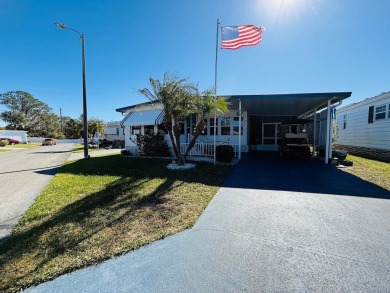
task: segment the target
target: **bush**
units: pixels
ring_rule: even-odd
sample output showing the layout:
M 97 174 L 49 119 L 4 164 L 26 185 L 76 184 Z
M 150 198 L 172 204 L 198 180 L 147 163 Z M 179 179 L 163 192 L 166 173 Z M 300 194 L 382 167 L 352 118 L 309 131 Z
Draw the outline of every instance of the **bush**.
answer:
M 4 147 L 5 146 L 9 144 L 9 141 L 7 140 L 1 140 L 0 142 L 0 146 Z
M 123 148 L 125 147 L 125 143 L 124 140 L 118 140 L 110 141 L 106 139 L 104 139 L 99 141 L 99 147 L 102 148 Z
M 115 148 L 124 148 L 125 146 L 125 141 L 123 140 L 114 140 L 112 144 L 112 147 Z
M 234 156 L 234 151 L 232 146 L 228 145 L 218 145 L 216 148 L 216 160 L 223 163 L 230 163 L 232 160 Z
M 129 150 L 125 149 L 126 150 L 121 150 L 121 155 L 124 156 L 130 156 L 131 154 L 131 152 Z
M 154 131 L 149 131 L 144 135 L 138 134 L 136 140 L 137 146 L 139 150 L 141 155 L 149 156 L 154 157 L 168 157 L 170 156 L 168 146 L 164 138 L 165 134 L 161 132 L 155 133 L 152 132 Z

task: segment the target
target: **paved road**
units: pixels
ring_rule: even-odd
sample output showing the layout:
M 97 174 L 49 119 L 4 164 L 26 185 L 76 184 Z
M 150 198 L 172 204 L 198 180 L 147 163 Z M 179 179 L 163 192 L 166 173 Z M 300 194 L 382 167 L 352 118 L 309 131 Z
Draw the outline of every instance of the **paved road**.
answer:
M 315 162 L 286 162 L 260 155 L 245 156 L 235 168 L 223 187 L 219 191 L 193 228 L 145 247 L 121 257 L 61 277 L 53 281 L 31 289 L 30 292 L 390 292 L 390 192 L 368 183 L 335 168 Z
M 41 192 L 50 181 L 55 173 L 59 169 L 69 156 L 75 144 L 58 144 L 55 146 L 51 146 L 26 149 L 19 149 L 7 152 L 0 153 L 0 211 L 0 243 L 11 232 L 12 228 Z

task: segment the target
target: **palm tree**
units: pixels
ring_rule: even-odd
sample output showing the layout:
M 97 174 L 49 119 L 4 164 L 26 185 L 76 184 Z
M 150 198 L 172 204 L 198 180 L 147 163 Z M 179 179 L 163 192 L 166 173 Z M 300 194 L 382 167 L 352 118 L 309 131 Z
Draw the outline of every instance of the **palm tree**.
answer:
M 212 97 L 212 89 L 200 94 L 196 85 L 189 83 L 187 78 L 179 78 L 176 76 L 165 72 L 162 82 L 161 80 L 150 78 L 149 80 L 152 91 L 146 88 L 137 91 L 145 96 L 151 101 L 161 103 L 163 107 L 164 115 L 163 123 L 168 132 L 177 161 L 177 165 L 184 165 L 187 155 L 196 142 L 197 137 L 204 131 L 205 125 L 204 120 L 205 116 L 215 111 L 217 114 L 227 112 L 227 102 L 221 98 L 216 99 Z M 182 121 L 191 114 L 197 114 L 198 118 L 194 131 L 194 135 L 183 156 L 180 151 L 180 140 L 181 128 L 180 121 Z

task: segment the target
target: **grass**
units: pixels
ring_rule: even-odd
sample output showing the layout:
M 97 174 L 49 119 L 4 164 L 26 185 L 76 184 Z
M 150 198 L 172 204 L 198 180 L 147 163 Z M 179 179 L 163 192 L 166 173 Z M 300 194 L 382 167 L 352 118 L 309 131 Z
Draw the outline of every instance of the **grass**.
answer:
M 21 143 L 13 145 L 10 144 L 5 147 L 5 148 L 9 147 L 10 148 L 33 148 L 41 146 L 41 143 L 37 143 L 33 142 L 28 144 Z
M 2 148 L 0 148 L 0 154 L 1 152 L 5 152 L 12 151 L 10 149 Z
M 205 163 L 198 163 L 195 169 L 184 171 L 173 171 L 166 168 L 168 161 L 161 159 L 125 158 L 118 155 L 113 155 L 70 162 L 63 166 L 16 227 L 12 235 L 0 247 L 0 292 L 14 292 L 55 278 L 65 273 L 101 262 L 116 255 L 120 255 L 193 226 L 232 168 L 228 166 L 215 166 Z
M 84 150 L 84 145 L 79 143 L 77 145 L 76 143 L 74 150 L 71 152 L 76 153 L 82 153 Z M 102 150 L 103 149 L 93 148 L 88 148 L 88 152 L 90 152 Z M 118 150 L 119 152 L 119 149 Z
M 372 160 L 348 154 L 347 159 L 353 161 L 353 167 L 344 169 L 345 171 L 363 179 L 379 186 L 385 189 L 390 190 L 390 165 L 389 163 Z

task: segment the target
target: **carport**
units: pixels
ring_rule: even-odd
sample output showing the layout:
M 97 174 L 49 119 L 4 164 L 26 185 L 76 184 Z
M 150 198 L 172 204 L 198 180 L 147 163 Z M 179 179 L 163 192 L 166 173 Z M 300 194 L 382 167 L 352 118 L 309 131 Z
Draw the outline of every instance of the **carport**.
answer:
M 312 134 L 313 140 L 313 148 L 320 144 L 325 147 L 325 162 L 327 164 L 332 153 L 332 124 L 331 109 L 341 104 L 343 100 L 351 96 L 352 92 L 328 92 L 326 93 L 309 93 L 287 94 L 255 95 L 232 95 L 227 97 L 232 109 L 238 109 L 239 114 L 246 112 L 248 121 L 247 140 L 250 146 L 262 150 L 273 150 L 277 142 L 277 125 L 286 120 L 301 118 L 305 118 L 313 120 Z M 323 121 L 318 119 L 318 113 L 325 110 L 326 116 Z M 319 142 L 317 130 L 322 129 L 324 140 Z M 261 138 L 261 143 L 258 142 Z

